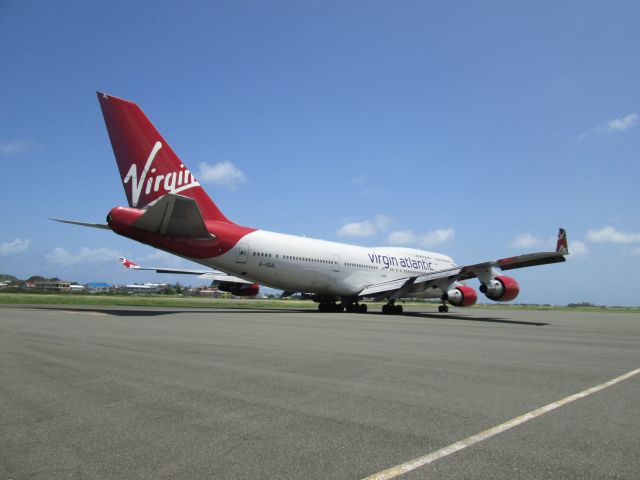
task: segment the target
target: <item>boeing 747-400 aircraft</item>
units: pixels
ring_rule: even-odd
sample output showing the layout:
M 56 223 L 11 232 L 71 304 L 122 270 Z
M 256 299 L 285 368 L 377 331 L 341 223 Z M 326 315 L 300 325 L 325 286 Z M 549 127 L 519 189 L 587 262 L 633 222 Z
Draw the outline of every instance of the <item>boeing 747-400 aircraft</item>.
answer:
M 128 207 L 117 206 L 108 213 L 106 225 L 62 220 L 66 223 L 108 229 L 118 234 L 215 269 L 221 280 L 239 292 L 256 293 L 259 284 L 289 292 L 310 293 L 322 312 L 333 311 L 366 312 L 365 298 L 388 301 L 382 308 L 384 314 L 402 313 L 402 306 L 395 303 L 399 298 L 416 297 L 442 299 L 439 312 L 448 312 L 448 304 L 464 307 L 476 304 L 477 291 L 461 282 L 475 278 L 480 282 L 479 290 L 490 300 L 504 302 L 515 299 L 520 291 L 516 280 L 501 273 L 508 270 L 565 261 L 568 251 L 565 230 L 559 230 L 556 252 L 540 252 L 460 266 L 445 254 L 410 248 L 390 247 L 371 248 L 260 230 L 235 224 L 223 214 L 165 140 L 135 103 L 98 92 L 98 97 L 128 202 Z M 174 269 L 171 273 L 195 273 Z

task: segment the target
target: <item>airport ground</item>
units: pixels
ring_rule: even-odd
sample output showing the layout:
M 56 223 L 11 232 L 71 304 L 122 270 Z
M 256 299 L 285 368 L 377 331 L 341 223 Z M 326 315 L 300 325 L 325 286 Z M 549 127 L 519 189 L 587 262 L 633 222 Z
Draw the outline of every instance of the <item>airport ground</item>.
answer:
M 54 293 L 48 292 L 30 293 L 0 290 L 0 305 L 83 305 L 160 307 L 197 308 L 229 308 L 250 309 L 257 308 L 272 309 L 317 309 L 317 304 L 309 300 L 303 300 L 291 297 L 283 298 L 276 297 L 272 298 L 239 297 L 225 298 L 214 298 L 157 294 L 92 294 Z M 588 312 L 631 313 L 640 313 L 640 307 L 622 306 L 596 306 L 585 302 L 568 306 L 510 303 L 497 303 L 488 302 L 476 304 L 473 308 L 508 310 L 521 309 L 547 311 L 554 310 L 564 310 Z M 402 300 L 401 304 L 406 308 L 423 311 L 437 310 L 438 301 L 419 299 L 417 300 Z M 386 301 L 375 302 L 365 301 L 371 313 L 379 313 Z
M 360 479 L 435 451 L 531 411 L 640 368 L 640 315 L 634 313 L 468 309 L 438 315 L 430 306 L 410 307 L 404 316 L 317 313 L 311 309 L 210 309 L 63 305 L 57 306 L 0 306 L 0 478 L 215 478 Z M 412 471 L 400 478 L 527 478 L 637 478 L 640 467 L 640 375 L 636 375 Z

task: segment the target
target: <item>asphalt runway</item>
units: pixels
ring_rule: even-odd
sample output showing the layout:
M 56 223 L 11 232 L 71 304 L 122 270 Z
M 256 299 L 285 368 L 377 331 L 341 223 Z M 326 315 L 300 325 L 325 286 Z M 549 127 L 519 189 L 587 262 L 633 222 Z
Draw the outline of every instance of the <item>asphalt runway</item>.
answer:
M 404 316 L 318 313 L 314 311 L 185 310 L 168 308 L 96 307 L 0 308 L 0 479 L 114 478 L 139 479 L 187 478 L 192 479 L 360 479 L 438 450 L 535 409 L 640 368 L 640 314 L 627 314 L 460 309 L 448 314 L 410 312 Z M 401 479 L 505 479 L 640 478 L 640 375 L 636 375 L 403 475 Z

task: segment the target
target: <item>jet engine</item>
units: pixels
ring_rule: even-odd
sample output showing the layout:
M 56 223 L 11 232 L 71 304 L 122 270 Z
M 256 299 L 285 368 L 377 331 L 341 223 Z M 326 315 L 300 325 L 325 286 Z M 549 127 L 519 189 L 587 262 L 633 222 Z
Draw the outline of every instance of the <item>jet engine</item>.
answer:
M 259 284 L 253 284 L 232 282 L 222 281 L 218 281 L 211 284 L 217 287 L 221 291 L 230 293 L 235 296 L 246 296 L 250 297 L 258 295 L 259 291 Z
M 471 287 L 464 285 L 460 285 L 452 289 L 442 295 L 442 300 L 446 301 L 452 305 L 460 307 L 466 307 L 471 306 L 475 304 L 477 300 L 477 294 L 475 290 Z
M 519 293 L 519 286 L 515 279 L 507 276 L 496 276 L 487 283 L 481 284 L 480 291 L 488 298 L 494 301 L 506 302 L 515 299 Z

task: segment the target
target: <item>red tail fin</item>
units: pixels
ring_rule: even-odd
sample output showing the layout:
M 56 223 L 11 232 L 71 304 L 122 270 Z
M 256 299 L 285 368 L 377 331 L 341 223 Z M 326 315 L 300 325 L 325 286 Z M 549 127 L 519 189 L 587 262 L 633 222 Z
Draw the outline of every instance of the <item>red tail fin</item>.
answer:
M 203 217 L 207 220 L 216 220 L 230 223 L 202 188 L 193 175 L 186 167 L 138 106 L 132 102 L 97 92 L 100 104 L 129 205 L 136 208 L 143 208 L 168 193 L 174 193 L 193 198 L 197 203 Z

